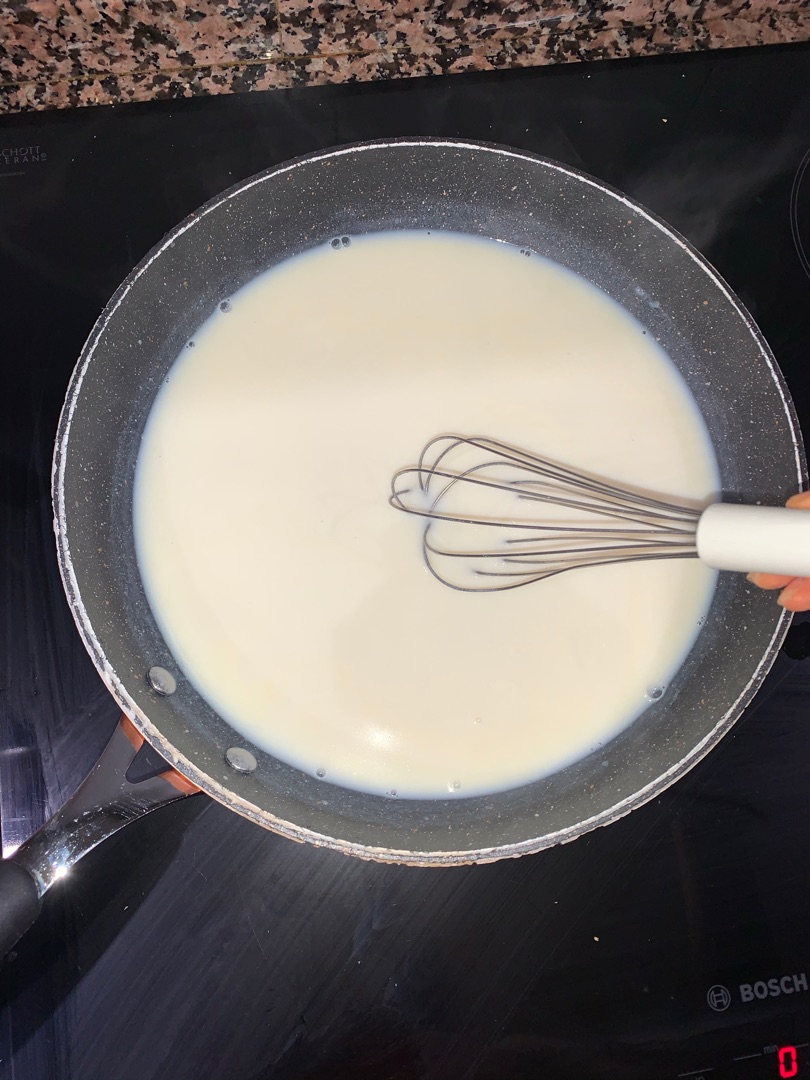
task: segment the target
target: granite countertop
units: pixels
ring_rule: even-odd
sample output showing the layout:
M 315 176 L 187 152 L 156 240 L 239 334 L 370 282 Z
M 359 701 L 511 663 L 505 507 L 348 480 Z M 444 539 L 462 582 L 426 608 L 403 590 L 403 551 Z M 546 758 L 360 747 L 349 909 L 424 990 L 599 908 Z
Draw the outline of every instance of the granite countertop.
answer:
M 681 51 L 801 41 L 810 38 L 810 0 L 494 0 L 160 0 L 3 0 L 0 4 L 0 113 L 350 81 L 493 69 Z

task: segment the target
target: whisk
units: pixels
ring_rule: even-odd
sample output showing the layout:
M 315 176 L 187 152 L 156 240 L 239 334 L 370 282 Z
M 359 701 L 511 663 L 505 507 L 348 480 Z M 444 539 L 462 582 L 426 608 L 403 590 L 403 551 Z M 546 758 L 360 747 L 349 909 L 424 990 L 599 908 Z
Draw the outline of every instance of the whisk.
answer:
M 756 571 L 810 577 L 810 512 L 793 509 L 721 503 L 704 506 L 671 500 L 640 490 L 633 490 L 546 459 L 492 437 L 443 434 L 428 441 L 416 465 L 400 469 L 393 475 L 389 502 L 394 508 L 425 519 L 422 547 L 425 564 L 443 585 L 466 592 L 493 592 L 516 588 L 571 570 L 600 565 L 662 559 L 697 558 L 717 570 Z

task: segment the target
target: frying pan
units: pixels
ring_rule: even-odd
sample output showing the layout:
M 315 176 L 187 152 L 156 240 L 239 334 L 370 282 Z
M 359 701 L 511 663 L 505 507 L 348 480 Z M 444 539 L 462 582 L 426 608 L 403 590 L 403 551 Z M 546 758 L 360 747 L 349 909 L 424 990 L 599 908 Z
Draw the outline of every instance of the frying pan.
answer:
M 133 477 L 140 439 L 155 396 L 180 350 L 219 303 L 267 268 L 336 237 L 393 229 L 452 230 L 506 241 L 555 260 L 599 287 L 637 318 L 677 364 L 704 416 L 718 460 L 725 499 L 777 503 L 805 483 L 806 468 L 797 421 L 780 373 L 757 327 L 725 283 L 689 244 L 646 210 L 598 181 L 554 162 L 503 147 L 450 140 L 405 139 L 347 146 L 297 159 L 240 183 L 177 226 L 135 269 L 108 303 L 83 350 L 68 391 L 56 438 L 53 477 L 56 540 L 63 582 L 79 632 L 104 682 L 125 715 L 96 769 L 66 807 L 0 867 L 0 947 L 7 951 L 35 918 L 43 894 L 81 855 L 124 824 L 168 801 L 201 790 L 254 822 L 287 836 L 374 860 L 438 866 L 487 861 L 535 852 L 613 821 L 650 799 L 696 764 L 730 728 L 765 677 L 789 624 L 789 616 L 741 576 L 721 574 L 700 636 L 665 694 L 605 747 L 546 778 L 513 790 L 467 799 L 395 801 L 333 786 L 276 759 L 236 734 L 197 693 L 173 659 L 154 621 L 136 565 L 132 518 Z M 583 640 L 599 639 L 593 626 Z

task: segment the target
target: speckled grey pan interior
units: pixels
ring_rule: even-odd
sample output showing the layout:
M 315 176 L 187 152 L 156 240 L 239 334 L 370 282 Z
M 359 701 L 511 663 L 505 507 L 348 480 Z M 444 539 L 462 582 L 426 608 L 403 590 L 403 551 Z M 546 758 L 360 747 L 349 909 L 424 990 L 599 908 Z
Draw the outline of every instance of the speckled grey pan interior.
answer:
M 645 210 L 591 178 L 549 161 L 500 147 L 440 140 L 402 140 L 339 148 L 280 166 L 233 188 L 177 227 L 130 275 L 102 313 L 77 366 L 60 423 L 54 465 L 54 493 L 59 554 L 65 585 L 80 632 L 107 685 L 150 742 L 178 769 L 233 810 L 287 835 L 383 860 L 441 864 L 498 858 L 539 850 L 616 819 L 661 791 L 703 757 L 733 723 L 755 691 L 774 658 L 789 621 L 772 600 L 738 576 L 721 575 L 708 618 L 691 653 L 665 696 L 605 748 L 545 780 L 489 797 L 428 801 L 393 800 L 347 791 L 307 775 L 250 746 L 260 765 L 252 775 L 237 775 L 223 760 L 226 747 L 246 744 L 197 694 L 181 673 L 173 697 L 157 697 L 144 678 L 155 663 L 177 671 L 146 603 L 134 556 L 131 487 L 139 442 L 154 397 L 176 355 L 215 306 L 260 272 L 282 260 L 338 236 L 393 229 L 455 230 L 508 241 L 554 259 L 597 285 L 636 316 L 669 353 L 692 389 L 712 435 L 726 498 L 779 503 L 804 480 L 805 467 L 798 426 L 780 374 L 759 331 L 726 285 L 688 244 Z M 599 626 L 592 626 L 581 637 L 599 649 Z

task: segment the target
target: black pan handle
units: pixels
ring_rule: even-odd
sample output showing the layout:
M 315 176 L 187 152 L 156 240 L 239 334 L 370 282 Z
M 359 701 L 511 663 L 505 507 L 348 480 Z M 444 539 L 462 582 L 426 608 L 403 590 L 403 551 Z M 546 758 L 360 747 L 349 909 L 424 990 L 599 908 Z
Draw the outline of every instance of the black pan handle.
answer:
M 5 956 L 35 921 L 40 911 L 42 900 L 36 880 L 22 865 L 11 860 L 0 861 L 0 956 Z
M 93 770 L 68 802 L 8 859 L 0 862 L 0 957 L 5 956 L 36 919 L 45 893 L 54 883 L 67 876 L 79 859 L 121 828 L 157 808 L 200 791 L 189 780 L 176 771 L 149 745 L 126 717 L 122 718 Z

